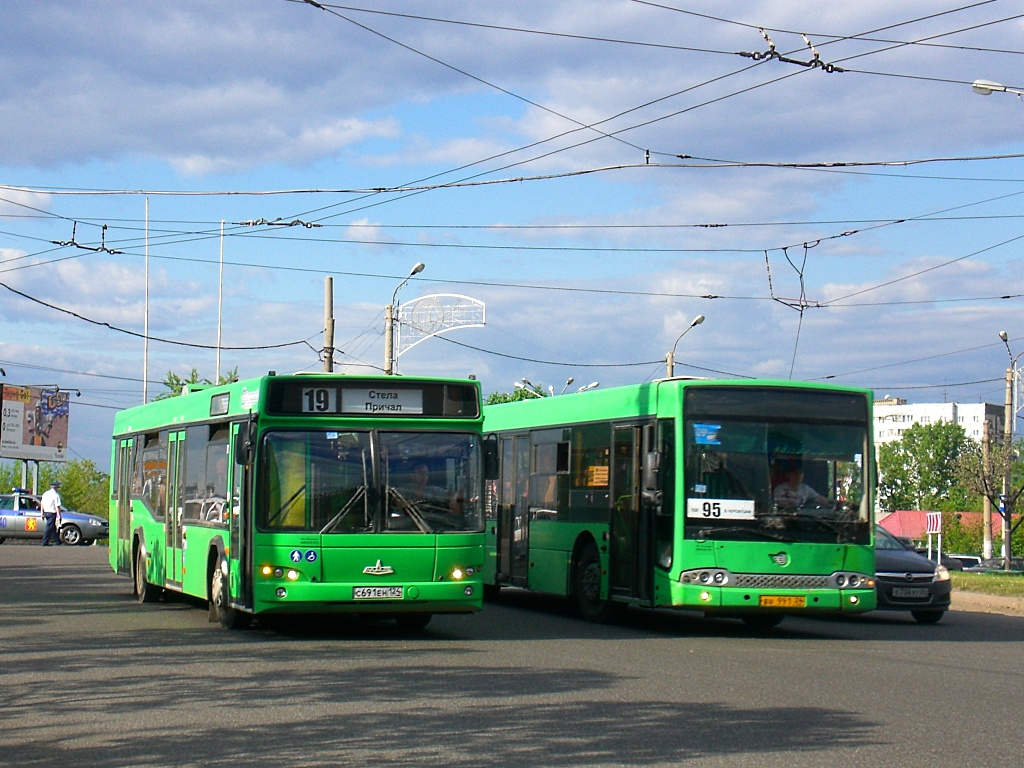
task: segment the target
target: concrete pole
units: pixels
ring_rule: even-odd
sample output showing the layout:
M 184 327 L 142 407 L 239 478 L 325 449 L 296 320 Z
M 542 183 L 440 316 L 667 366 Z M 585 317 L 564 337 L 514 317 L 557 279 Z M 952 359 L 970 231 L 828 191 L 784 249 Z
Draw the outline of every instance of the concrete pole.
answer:
M 335 323 L 333 316 L 333 279 L 330 275 L 325 278 L 325 334 L 324 357 L 324 372 L 333 372 L 334 335 Z
M 386 306 L 385 323 L 385 352 L 384 371 L 385 375 L 392 375 L 393 371 L 394 339 L 394 304 L 392 303 Z

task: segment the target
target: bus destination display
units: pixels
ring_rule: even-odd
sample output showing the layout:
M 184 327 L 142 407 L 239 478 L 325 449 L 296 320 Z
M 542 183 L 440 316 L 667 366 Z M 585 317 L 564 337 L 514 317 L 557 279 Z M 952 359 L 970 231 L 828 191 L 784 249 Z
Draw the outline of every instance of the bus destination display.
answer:
M 272 414 L 281 414 L 363 417 L 435 417 L 480 418 L 479 392 L 474 386 L 442 382 L 395 382 L 365 379 L 352 381 L 306 380 L 286 379 L 270 382 L 266 410 Z

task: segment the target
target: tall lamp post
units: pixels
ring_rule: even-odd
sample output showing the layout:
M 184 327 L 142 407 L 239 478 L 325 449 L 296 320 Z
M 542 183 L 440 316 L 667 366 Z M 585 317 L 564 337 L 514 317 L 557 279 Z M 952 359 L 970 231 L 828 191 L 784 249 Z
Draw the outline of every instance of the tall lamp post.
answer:
M 384 371 L 385 375 L 392 375 L 394 371 L 395 352 L 394 347 L 394 325 L 397 313 L 397 293 L 408 281 L 413 276 L 423 271 L 425 264 L 421 262 L 417 262 L 408 275 L 394 290 L 391 302 L 386 306 L 385 351 L 385 358 Z
M 1010 567 L 1011 548 L 1010 543 L 1011 528 L 1010 523 L 1010 510 L 1007 504 L 1010 493 L 1011 470 L 1010 459 L 1010 453 L 1013 447 L 1014 423 L 1016 416 L 1015 405 L 1015 386 L 1017 370 L 1017 362 L 1023 352 L 1014 357 L 1008 343 L 1008 335 L 1006 331 L 1000 331 L 999 336 L 1006 347 L 1009 359 L 1009 366 L 1006 371 L 1006 384 L 1004 410 L 1004 436 L 1003 443 L 1006 454 L 1004 458 L 1004 470 L 1002 482 L 1002 507 L 1001 511 L 1003 540 L 1002 547 L 1007 569 Z
M 686 329 L 676 339 L 670 352 L 668 352 L 666 357 L 667 365 L 666 370 L 668 379 L 674 376 L 675 352 L 680 341 L 690 329 L 704 322 L 705 318 L 704 314 L 699 314 L 694 318 Z

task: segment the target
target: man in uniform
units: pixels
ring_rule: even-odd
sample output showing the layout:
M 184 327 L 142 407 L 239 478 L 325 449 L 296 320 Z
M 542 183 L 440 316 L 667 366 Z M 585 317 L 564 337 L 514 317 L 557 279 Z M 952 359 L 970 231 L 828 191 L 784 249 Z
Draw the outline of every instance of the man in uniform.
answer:
M 49 489 L 41 496 L 41 504 L 45 525 L 45 530 L 41 546 L 49 546 L 51 537 L 55 545 L 61 545 L 59 533 L 62 504 L 58 490 L 61 484 L 59 481 L 54 481 Z

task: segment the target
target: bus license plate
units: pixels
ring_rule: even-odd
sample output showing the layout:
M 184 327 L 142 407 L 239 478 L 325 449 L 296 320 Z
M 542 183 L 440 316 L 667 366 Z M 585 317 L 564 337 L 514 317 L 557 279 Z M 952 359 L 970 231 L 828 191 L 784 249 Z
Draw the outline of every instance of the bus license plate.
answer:
M 759 599 L 759 607 L 787 608 L 803 608 L 807 605 L 805 596 L 786 596 L 762 595 Z
M 403 586 L 393 586 L 391 587 L 353 587 L 353 600 L 368 599 L 374 600 L 383 599 L 387 600 L 403 598 Z

